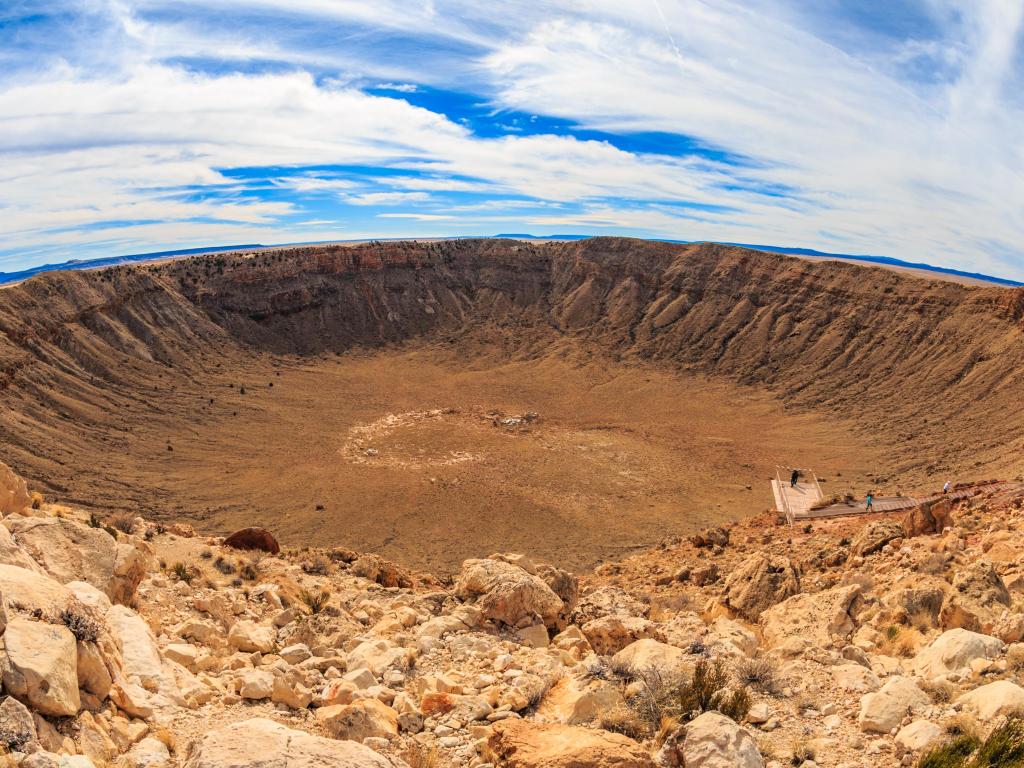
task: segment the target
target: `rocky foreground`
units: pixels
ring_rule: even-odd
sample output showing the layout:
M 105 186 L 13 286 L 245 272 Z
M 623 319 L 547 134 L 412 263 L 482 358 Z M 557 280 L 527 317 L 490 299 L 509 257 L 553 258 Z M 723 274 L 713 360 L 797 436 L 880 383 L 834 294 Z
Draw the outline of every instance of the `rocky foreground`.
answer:
M 268 532 L 250 530 L 223 541 L 125 516 L 106 518 L 46 502 L 0 464 L 0 753 L 0 766 L 85 768 L 253 768 L 489 766 L 496 768 L 725 768 L 918 765 L 962 766 L 973 752 L 986 749 L 986 766 L 1019 764 L 990 759 L 996 744 L 1024 745 L 1014 715 L 1024 709 L 1024 559 L 1021 555 L 1024 486 L 979 484 L 962 501 L 929 503 L 900 517 L 828 521 L 791 529 L 767 515 L 603 566 L 585 578 L 509 553 L 466 561 L 454 583 L 409 572 L 378 557 L 336 549 L 281 552 Z

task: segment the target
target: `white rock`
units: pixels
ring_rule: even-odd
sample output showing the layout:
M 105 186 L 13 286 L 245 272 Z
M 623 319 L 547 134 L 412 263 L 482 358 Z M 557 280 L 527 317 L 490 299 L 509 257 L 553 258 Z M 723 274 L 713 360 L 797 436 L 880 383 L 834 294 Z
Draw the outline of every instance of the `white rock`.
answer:
M 123 660 L 125 672 L 130 680 L 139 684 L 148 690 L 154 690 L 158 687 L 162 669 L 160 653 L 151 630 L 144 620 L 134 611 L 126 606 L 115 605 L 107 613 L 107 623 L 118 644 Z
M 1024 689 L 1009 680 L 1000 680 L 980 687 L 960 696 L 956 701 L 962 706 L 963 710 L 975 715 L 979 720 L 990 721 L 1007 714 L 1024 709 Z
M 0 671 L 5 690 L 43 715 L 72 716 L 81 708 L 77 672 L 77 646 L 75 638 L 67 628 L 38 621 L 29 621 L 19 617 L 9 619 L 4 633 L 0 639 Z
M 912 662 L 915 673 L 927 679 L 934 679 L 953 673 L 961 673 L 967 670 L 975 659 L 994 659 L 999 655 L 1003 643 L 997 638 L 958 628 L 944 632 L 925 648 L 920 651 Z
M 682 751 L 686 768 L 763 768 L 763 761 L 753 737 L 744 729 L 727 717 L 716 712 L 705 712 L 686 726 L 686 737 L 682 745 Z
M 245 620 L 234 623 L 228 635 L 228 642 L 230 646 L 245 652 L 252 652 L 269 653 L 273 651 L 276 640 L 276 633 L 273 627 L 261 626 L 250 620 Z
M 901 729 L 896 736 L 896 742 L 909 751 L 920 751 L 937 739 L 943 734 L 943 728 L 927 720 L 920 719 L 914 721 Z
M 861 730 L 867 732 L 888 733 L 894 728 L 898 727 L 908 714 L 919 714 L 930 706 L 931 702 L 927 695 L 909 678 L 896 676 L 890 679 L 879 691 L 862 696 L 858 722 Z

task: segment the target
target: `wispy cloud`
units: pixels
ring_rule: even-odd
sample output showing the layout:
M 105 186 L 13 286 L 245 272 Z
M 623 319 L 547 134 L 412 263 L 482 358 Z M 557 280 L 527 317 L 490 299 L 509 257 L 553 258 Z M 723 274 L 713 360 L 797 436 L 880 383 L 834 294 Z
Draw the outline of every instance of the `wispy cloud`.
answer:
M 894 0 L 855 4 L 762 0 L 652 0 L 640 3 L 503 0 L 496 8 L 464 0 L 353 0 L 216 0 L 188 6 L 174 0 L 55 0 L 42 11 L 15 4 L 0 25 L 0 261 L 9 265 L 102 252 L 224 242 L 323 239 L 324 229 L 345 237 L 483 233 L 512 222 L 544 232 L 579 230 L 700 239 L 751 241 L 887 254 L 1024 278 L 1024 219 L 1018 211 L 1024 192 L 1023 5 L 1015 0 Z

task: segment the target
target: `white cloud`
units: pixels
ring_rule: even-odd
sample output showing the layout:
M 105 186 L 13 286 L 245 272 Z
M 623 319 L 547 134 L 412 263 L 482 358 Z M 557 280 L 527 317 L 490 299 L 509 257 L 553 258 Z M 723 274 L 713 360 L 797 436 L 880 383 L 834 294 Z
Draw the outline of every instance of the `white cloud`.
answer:
M 322 208 L 304 210 L 304 200 L 332 200 L 358 228 L 372 229 L 374 219 L 428 223 L 457 215 L 467 231 L 498 221 L 622 231 L 687 239 L 735 240 L 884 254 L 1024 277 L 1024 220 L 1018 210 L 1024 187 L 1024 116 L 1018 95 L 1022 4 L 1014 0 L 926 0 L 941 35 L 863 51 L 831 42 L 796 0 L 660 0 L 660 5 L 603 0 L 500 3 L 498 9 L 461 0 L 350 2 L 327 0 L 209 0 L 199 12 L 161 0 L 88 0 L 93 12 L 107 13 L 111 27 L 102 67 L 83 66 L 81 54 L 0 81 L 0 241 L 7 250 L 82 246 L 139 249 L 216 239 L 308 239 L 309 229 L 331 225 Z M 563 135 L 476 136 L 461 122 L 407 103 L 421 82 L 457 89 L 467 82 L 488 89 L 495 108 L 559 117 L 610 133 L 653 131 L 684 134 L 753 162 L 744 168 L 704 158 L 643 154 Z M 294 67 L 198 74 L 166 62 L 166 58 L 217 58 L 239 66 L 268 58 Z M 320 19 L 355 25 L 352 40 L 300 45 L 287 32 Z M 387 169 L 353 178 L 289 170 L 330 164 Z M 231 20 L 255 11 L 282 21 L 238 32 Z M 901 79 L 908 65 L 935 62 L 940 79 Z M 458 56 L 425 56 L 417 69 L 415 41 L 444 50 L 465 46 Z M 393 98 L 373 97 L 355 87 L 360 81 L 393 92 Z M 237 178 L 236 168 L 272 168 L 263 179 Z M 402 36 L 401 56 L 382 43 L 390 35 Z M 283 199 L 257 191 L 261 185 L 293 196 Z M 416 208 L 380 214 L 377 206 Z

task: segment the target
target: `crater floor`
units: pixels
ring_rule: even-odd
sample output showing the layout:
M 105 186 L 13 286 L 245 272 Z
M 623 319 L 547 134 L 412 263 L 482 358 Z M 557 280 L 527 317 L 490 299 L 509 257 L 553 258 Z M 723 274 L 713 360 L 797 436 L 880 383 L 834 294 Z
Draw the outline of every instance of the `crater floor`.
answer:
M 204 530 L 222 532 L 253 524 L 266 525 L 292 546 L 339 546 L 377 552 L 406 564 L 444 573 L 465 559 L 498 551 L 525 551 L 568 568 L 585 568 L 675 535 L 771 507 L 768 483 L 776 463 L 812 466 L 827 480 L 826 491 L 865 490 L 878 461 L 878 450 L 853 437 L 845 424 L 811 415 L 787 413 L 775 399 L 751 388 L 604 360 L 571 361 L 556 355 L 520 361 L 478 359 L 471 364 L 455 350 L 430 346 L 413 349 L 352 353 L 306 360 L 262 357 L 241 372 L 225 373 L 205 386 L 214 403 L 133 430 L 117 473 L 103 473 L 82 483 L 109 483 L 109 477 L 152 491 L 153 515 L 193 522 Z

